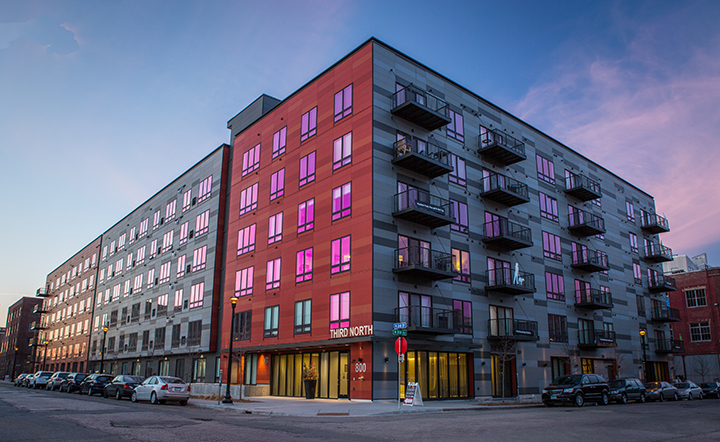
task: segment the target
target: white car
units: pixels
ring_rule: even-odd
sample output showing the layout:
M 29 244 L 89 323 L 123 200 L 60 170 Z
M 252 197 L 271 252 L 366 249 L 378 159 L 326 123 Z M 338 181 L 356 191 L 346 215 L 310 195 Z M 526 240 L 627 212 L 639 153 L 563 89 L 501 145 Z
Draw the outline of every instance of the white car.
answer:
M 37 371 L 28 384 L 28 388 L 36 389 L 41 388 L 45 388 L 49 379 L 54 373 L 49 371 Z
M 190 396 L 190 386 L 181 379 L 176 377 L 164 376 L 151 376 L 133 390 L 131 398 L 132 402 L 137 402 L 143 400 L 148 400 L 153 404 L 164 404 L 168 401 L 177 401 L 181 405 L 186 405 Z

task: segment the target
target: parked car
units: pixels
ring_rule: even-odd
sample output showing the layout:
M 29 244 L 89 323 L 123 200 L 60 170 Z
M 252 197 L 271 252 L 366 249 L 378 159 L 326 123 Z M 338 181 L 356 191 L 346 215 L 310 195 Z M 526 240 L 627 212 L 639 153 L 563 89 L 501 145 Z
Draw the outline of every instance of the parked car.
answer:
M 626 404 L 630 400 L 634 400 L 643 403 L 646 401 L 646 389 L 640 380 L 633 378 L 628 378 L 626 379 L 614 380 L 607 382 L 610 389 L 610 395 L 612 400 L 618 403 Z
M 677 390 L 679 399 L 683 399 L 692 400 L 696 398 L 699 399 L 703 399 L 703 393 L 701 388 L 697 385 L 691 381 L 682 381 L 674 384 L 674 386 Z
M 23 383 L 24 378 L 30 375 L 29 373 L 23 373 L 21 374 L 15 378 L 14 382 L 14 386 L 22 386 L 22 381 Z
M 22 379 L 20 386 L 27 388 L 29 387 L 30 382 L 35 375 L 35 373 L 31 373 Z
M 54 373 L 50 371 L 37 371 L 28 383 L 28 388 L 36 389 L 45 387 L 49 379 Z
M 88 375 L 84 373 L 72 372 L 64 379 L 60 386 L 60 391 L 71 393 L 75 391 L 79 391 L 79 387 L 86 376 Z
M 720 382 L 711 382 L 707 383 L 701 383 L 700 386 L 703 392 L 703 396 L 708 398 L 712 397 L 716 398 L 720 398 Z
M 46 390 L 50 390 L 53 391 L 59 389 L 61 384 L 66 377 L 71 373 L 68 372 L 55 372 L 48 380 L 46 387 Z
M 90 397 L 91 396 L 96 393 L 103 393 L 105 385 L 112 381 L 112 375 L 106 374 L 94 373 L 84 378 L 82 382 L 79 387 L 79 393 L 83 394 L 87 393 Z
M 542 400 L 545 405 L 549 406 L 553 406 L 560 403 L 571 403 L 581 408 L 587 401 L 596 402 L 602 405 L 607 405 L 610 400 L 609 386 L 602 376 L 594 374 L 577 374 L 575 375 L 564 375 L 557 378 L 547 387 L 542 392 Z
M 118 401 L 125 397 L 131 398 L 133 389 L 146 379 L 142 376 L 118 375 L 109 383 L 104 388 L 103 394 L 104 398 L 115 397 Z
M 181 379 L 176 377 L 162 376 L 151 376 L 134 389 L 131 398 L 132 402 L 137 402 L 141 400 L 148 400 L 153 404 L 164 404 L 168 401 L 178 401 L 180 405 L 186 405 L 190 396 L 190 386 Z
M 646 389 L 647 393 L 647 400 L 653 401 L 657 400 L 661 402 L 670 399 L 674 400 L 678 400 L 678 393 L 676 388 L 667 382 L 662 381 L 660 382 L 650 382 L 645 384 Z

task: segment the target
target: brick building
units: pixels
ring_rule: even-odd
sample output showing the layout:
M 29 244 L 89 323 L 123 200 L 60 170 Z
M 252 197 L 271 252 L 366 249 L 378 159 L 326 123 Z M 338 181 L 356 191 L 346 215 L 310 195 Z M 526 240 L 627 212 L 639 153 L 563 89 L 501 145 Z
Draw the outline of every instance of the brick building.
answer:
M 42 303 L 42 299 L 30 297 L 23 297 L 8 308 L 4 345 L 0 352 L 0 378 L 6 376 L 15 377 L 22 373 L 34 372 L 37 367 L 37 349 L 36 345 L 39 329 L 35 329 L 40 325 L 41 314 L 38 308 Z

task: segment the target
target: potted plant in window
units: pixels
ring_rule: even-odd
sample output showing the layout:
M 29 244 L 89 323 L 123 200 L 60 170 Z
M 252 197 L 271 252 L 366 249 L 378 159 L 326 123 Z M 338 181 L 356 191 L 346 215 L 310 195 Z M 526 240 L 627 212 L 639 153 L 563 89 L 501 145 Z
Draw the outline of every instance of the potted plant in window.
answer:
M 312 362 L 309 367 L 303 364 L 302 371 L 302 378 L 304 383 L 305 395 L 306 399 L 314 399 L 315 396 L 316 386 L 318 378 L 318 374 L 315 366 Z

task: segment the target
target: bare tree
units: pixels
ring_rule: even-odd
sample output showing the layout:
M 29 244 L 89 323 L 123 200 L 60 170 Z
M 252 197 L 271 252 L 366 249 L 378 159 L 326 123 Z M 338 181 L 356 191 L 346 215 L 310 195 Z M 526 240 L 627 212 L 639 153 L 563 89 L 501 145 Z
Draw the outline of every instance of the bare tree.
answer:
M 711 360 L 705 355 L 697 355 L 693 360 L 693 370 L 697 375 L 701 376 L 702 382 L 705 383 L 705 376 L 709 375 L 711 371 Z
M 235 339 L 232 344 L 237 347 L 233 349 L 232 360 L 238 361 L 239 371 L 239 377 L 237 382 L 240 386 L 240 401 L 244 400 L 244 377 L 245 371 L 242 365 L 244 354 L 245 354 L 244 345 L 250 338 L 250 325 L 246 320 L 238 324 L 236 319 L 236 323 L 235 325 L 236 329 L 230 338 Z M 233 366 L 231 362 L 229 366 Z
M 505 403 L 506 367 L 508 362 L 515 360 L 516 352 L 516 340 L 508 333 L 501 337 L 496 341 L 491 344 L 491 354 L 497 358 L 500 366 L 502 390 L 502 402 Z
M 186 379 L 184 379 L 190 383 L 195 382 L 195 379 L 191 377 L 194 371 L 195 361 L 199 359 L 202 353 L 202 349 L 199 345 L 198 347 L 188 347 L 187 354 L 190 358 L 190 375 L 186 375 Z
M 622 368 L 627 357 L 628 353 L 624 352 L 617 347 L 613 347 L 613 348 L 610 354 L 610 359 L 614 361 L 615 367 L 615 378 L 619 378 L 622 372 Z

